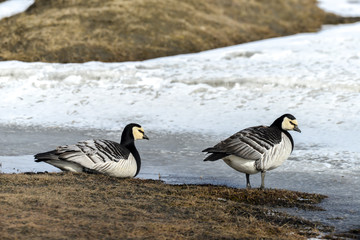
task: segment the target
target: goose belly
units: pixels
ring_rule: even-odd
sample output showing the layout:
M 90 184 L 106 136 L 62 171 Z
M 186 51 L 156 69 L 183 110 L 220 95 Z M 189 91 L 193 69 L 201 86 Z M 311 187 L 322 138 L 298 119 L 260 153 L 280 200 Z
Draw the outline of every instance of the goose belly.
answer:
M 64 171 L 77 172 L 83 172 L 83 167 L 80 165 L 76 163 L 72 162 L 65 161 L 59 160 L 47 160 L 49 161 L 45 161 L 45 162 L 54 166 Z
M 224 158 L 223 157 L 223 161 L 231 167 L 236 170 L 243 173 L 252 174 L 258 173 L 258 171 L 255 166 L 255 161 L 253 160 L 249 160 L 238 157 L 233 155 L 230 155 Z
M 136 175 L 137 169 L 137 164 L 135 159 L 132 154 L 130 154 L 128 159 L 122 159 L 118 162 L 110 161 L 103 163 L 98 163 L 94 165 L 93 169 L 99 172 L 110 176 L 122 178 L 126 178 L 133 177 Z

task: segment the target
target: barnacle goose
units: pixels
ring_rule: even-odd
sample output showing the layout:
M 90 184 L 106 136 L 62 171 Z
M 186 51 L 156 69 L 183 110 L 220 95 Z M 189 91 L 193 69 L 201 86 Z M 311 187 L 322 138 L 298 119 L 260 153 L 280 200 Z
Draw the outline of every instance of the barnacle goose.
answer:
M 133 141 L 140 139 L 149 139 L 145 134 L 143 129 L 139 124 L 131 123 L 125 127 L 122 133 L 120 144 L 111 140 L 94 139 L 85 141 L 81 141 L 74 145 L 66 145 L 57 147 L 55 150 L 43 153 L 39 153 L 35 155 L 35 162 L 46 162 L 64 171 L 78 172 L 99 173 L 121 178 L 134 177 L 138 174 L 141 166 L 141 159 Z
M 299 132 L 298 123 L 294 116 L 290 114 L 285 114 L 278 118 L 269 126 L 258 126 L 247 128 L 236 133 L 213 147 L 208 148 L 202 151 L 204 152 L 211 153 L 203 161 L 214 161 L 221 159 L 231 167 L 238 171 L 246 174 L 247 188 L 251 188 L 249 175 L 261 172 L 261 189 L 265 188 L 264 180 L 266 171 L 274 169 L 280 166 L 290 155 L 294 147 L 294 142 L 288 130 L 293 130 Z

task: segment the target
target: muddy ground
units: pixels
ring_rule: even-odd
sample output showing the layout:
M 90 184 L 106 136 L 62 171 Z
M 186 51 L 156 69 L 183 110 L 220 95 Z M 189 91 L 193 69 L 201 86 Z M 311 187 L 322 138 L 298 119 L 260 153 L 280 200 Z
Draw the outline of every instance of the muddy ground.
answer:
M 318 236 L 324 232 L 328 232 L 327 239 L 337 239 L 332 232 L 334 228 L 286 214 L 276 208 L 296 208 L 314 212 L 323 210 L 317 204 L 327 197 L 323 195 L 304 193 L 284 190 L 268 189 L 264 191 L 257 189 L 249 190 L 210 185 L 169 185 L 160 181 L 136 179 L 120 179 L 102 175 L 62 173 L 50 173 L 32 174 L 0 174 L 0 239 L 187 239 L 305 239 Z

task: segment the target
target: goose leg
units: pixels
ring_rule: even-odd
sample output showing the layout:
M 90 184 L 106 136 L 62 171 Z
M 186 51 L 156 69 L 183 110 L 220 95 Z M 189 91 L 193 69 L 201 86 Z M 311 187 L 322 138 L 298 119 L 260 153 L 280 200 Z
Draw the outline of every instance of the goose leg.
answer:
M 247 189 L 251 189 L 250 180 L 250 175 L 248 174 L 246 174 L 246 187 Z
M 261 171 L 261 184 L 260 189 L 265 189 L 265 183 L 264 185 L 266 171 Z

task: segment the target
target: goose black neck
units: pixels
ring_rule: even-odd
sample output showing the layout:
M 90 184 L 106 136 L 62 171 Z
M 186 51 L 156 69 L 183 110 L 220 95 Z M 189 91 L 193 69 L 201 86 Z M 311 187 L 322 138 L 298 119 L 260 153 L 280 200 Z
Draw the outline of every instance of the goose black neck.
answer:
M 275 127 L 281 130 L 283 130 L 282 127 L 282 122 L 283 120 L 281 116 L 280 118 L 278 118 L 272 123 L 270 127 Z
M 122 134 L 121 139 L 121 140 L 120 144 L 124 146 L 126 146 L 130 144 L 133 144 L 134 142 L 134 138 L 131 132 L 127 129 L 125 129 Z
M 141 159 L 139 154 L 135 146 L 133 132 L 132 132 L 133 127 L 140 127 L 140 125 L 134 124 L 128 124 L 124 129 L 121 138 L 120 146 L 121 145 L 128 149 L 134 157 L 136 161 L 137 166 L 137 170 L 135 175 L 134 177 L 139 173 L 141 165 Z
M 284 116 L 282 116 L 280 117 L 273 122 L 270 127 L 273 127 L 278 129 L 282 132 L 289 138 L 292 145 L 292 151 L 294 147 L 294 142 L 292 137 L 290 133 L 287 131 L 283 129 L 282 128 L 282 124 Z
M 137 166 L 137 170 L 135 176 L 133 177 L 137 176 L 140 170 L 141 166 L 141 160 L 139 152 L 138 152 L 134 143 L 133 141 L 132 143 L 131 143 L 127 145 L 126 146 L 126 147 L 131 153 L 134 157 L 136 161 Z

